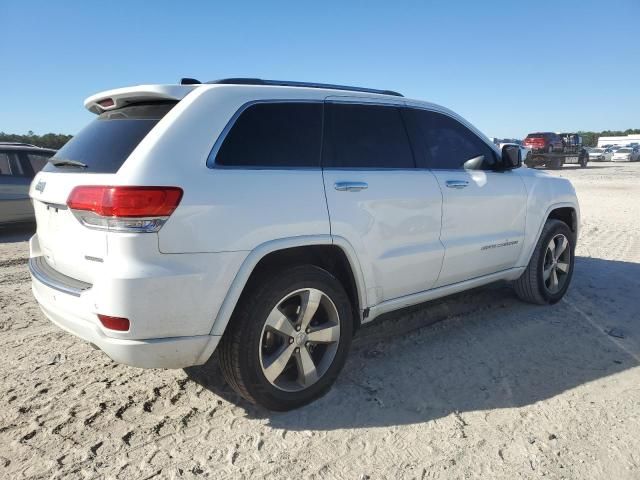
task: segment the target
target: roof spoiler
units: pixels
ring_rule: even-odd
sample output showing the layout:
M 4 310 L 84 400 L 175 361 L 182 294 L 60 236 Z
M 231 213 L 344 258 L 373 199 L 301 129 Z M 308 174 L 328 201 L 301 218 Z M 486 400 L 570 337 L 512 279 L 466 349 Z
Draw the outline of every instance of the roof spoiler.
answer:
M 98 93 L 87 98 L 84 102 L 85 108 L 93 113 L 100 114 L 106 111 L 120 108 L 128 104 L 135 103 L 153 101 L 164 101 L 169 100 L 180 101 L 199 84 L 191 83 L 193 84 L 173 85 L 143 85 L 110 90 Z

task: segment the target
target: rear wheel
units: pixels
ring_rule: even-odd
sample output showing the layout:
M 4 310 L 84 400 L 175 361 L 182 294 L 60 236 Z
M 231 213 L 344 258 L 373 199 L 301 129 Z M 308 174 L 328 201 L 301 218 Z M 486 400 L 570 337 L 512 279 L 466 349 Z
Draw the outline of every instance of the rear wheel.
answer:
M 349 299 L 340 282 L 327 271 L 311 265 L 304 265 L 266 275 L 242 296 L 223 337 L 220 348 L 220 365 L 227 382 L 244 398 L 272 410 L 285 411 L 305 405 L 326 393 L 337 377 L 345 361 L 350 346 L 353 329 L 353 321 Z
M 537 304 L 552 304 L 558 302 L 565 294 L 569 286 L 572 277 L 574 264 L 575 238 L 573 233 L 565 223 L 559 220 L 552 219 L 547 221 L 525 272 L 514 284 L 516 293 L 521 300 Z
M 546 165 L 551 169 L 558 169 L 562 168 L 563 164 L 563 160 L 560 156 L 559 158 L 555 158 L 550 160 Z

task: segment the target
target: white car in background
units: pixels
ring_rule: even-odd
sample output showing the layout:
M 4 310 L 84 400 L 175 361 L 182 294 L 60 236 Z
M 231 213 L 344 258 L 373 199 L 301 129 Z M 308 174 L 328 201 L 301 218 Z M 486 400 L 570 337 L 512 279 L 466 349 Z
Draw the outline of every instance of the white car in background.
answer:
M 613 154 L 612 150 L 608 148 L 600 148 L 594 147 L 596 148 L 591 148 L 587 149 L 589 156 L 589 161 L 603 161 L 610 162 L 612 158 Z
M 617 162 L 627 162 L 638 161 L 640 156 L 640 152 L 638 147 L 623 147 L 614 152 L 612 157 L 612 161 Z

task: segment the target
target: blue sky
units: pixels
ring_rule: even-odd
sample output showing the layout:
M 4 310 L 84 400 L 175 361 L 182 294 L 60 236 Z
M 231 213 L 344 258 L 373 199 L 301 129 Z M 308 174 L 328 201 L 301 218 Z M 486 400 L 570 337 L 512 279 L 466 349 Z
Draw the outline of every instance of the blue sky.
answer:
M 337 83 L 398 90 L 407 96 L 440 103 L 460 113 L 490 136 L 523 137 L 528 131 L 547 130 L 558 131 L 640 128 L 640 0 L 578 1 L 484 1 L 254 2 L 96 1 L 68 2 L 0 0 L 0 22 L 2 26 L 0 92 L 0 132 L 75 133 L 93 117 L 81 106 L 85 97 L 104 89 L 143 83 L 173 83 L 185 75 L 203 80 L 239 76 Z

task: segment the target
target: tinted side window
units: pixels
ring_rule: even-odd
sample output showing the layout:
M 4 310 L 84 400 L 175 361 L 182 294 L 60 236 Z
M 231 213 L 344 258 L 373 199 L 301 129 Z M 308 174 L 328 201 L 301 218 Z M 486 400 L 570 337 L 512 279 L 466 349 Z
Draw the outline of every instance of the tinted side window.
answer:
M 0 175 L 4 175 L 6 176 L 11 175 L 11 170 L 9 162 L 9 157 L 7 153 L 1 152 L 0 153 Z
M 322 115 L 323 104 L 319 103 L 259 103 L 249 107 L 242 112 L 225 138 L 215 158 L 216 165 L 230 166 L 303 167 L 320 167 Z
M 51 153 L 37 153 L 27 152 L 26 156 L 27 156 L 28 161 L 34 174 L 39 172 L 47 164 L 48 160 L 52 155 Z
M 416 152 L 426 168 L 441 169 L 492 169 L 496 163 L 496 154 L 486 143 L 473 132 L 459 122 L 450 117 L 440 113 L 416 109 L 407 109 L 407 115 L 409 128 Z
M 325 141 L 323 164 L 326 167 L 366 168 L 415 168 L 412 152 L 399 108 L 390 106 L 362 105 L 348 104 L 334 104 L 328 103 L 326 108 Z
M 25 175 L 22 166 L 19 161 L 18 156 L 15 152 L 0 152 L 0 175 L 20 177 Z

